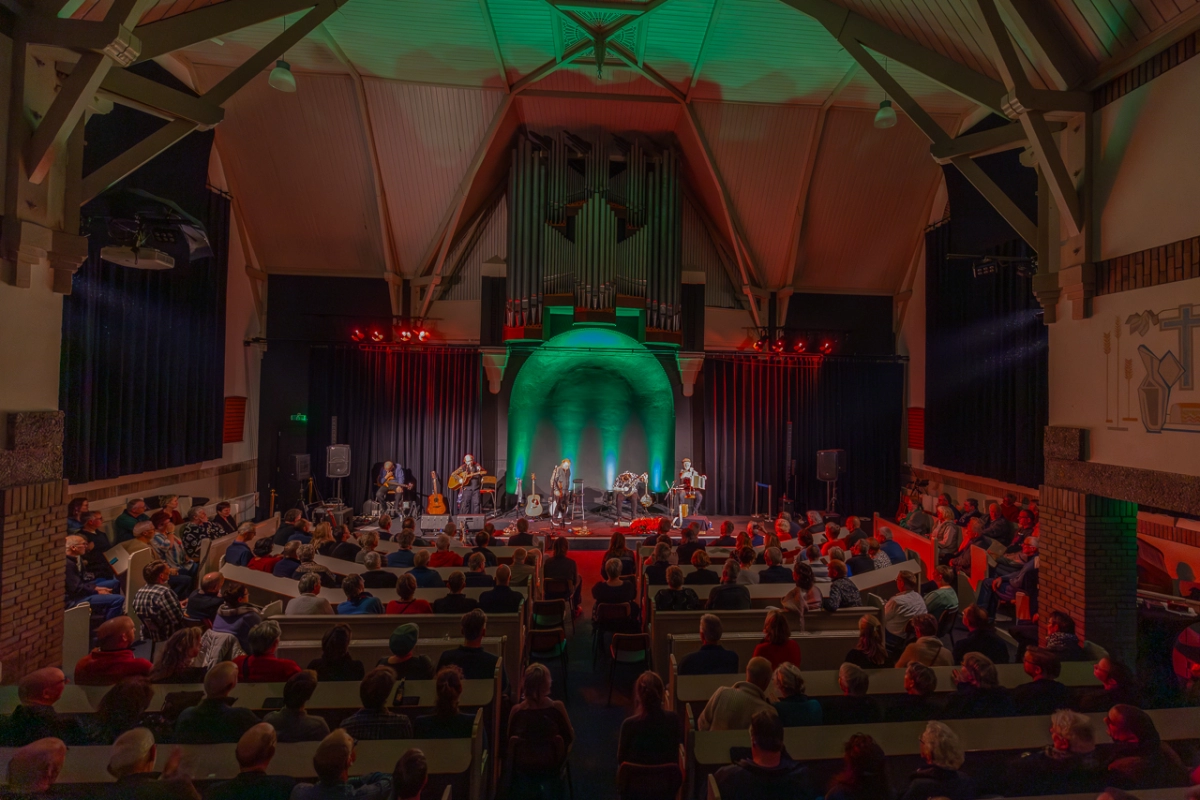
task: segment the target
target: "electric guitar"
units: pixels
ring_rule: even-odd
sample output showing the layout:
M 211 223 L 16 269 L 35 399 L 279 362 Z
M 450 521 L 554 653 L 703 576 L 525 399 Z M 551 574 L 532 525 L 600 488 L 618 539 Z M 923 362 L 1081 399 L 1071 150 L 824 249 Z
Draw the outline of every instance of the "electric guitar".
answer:
M 448 513 L 448 510 L 445 497 L 440 493 L 439 484 L 439 480 L 436 471 L 432 471 L 431 474 L 433 482 L 433 491 L 429 496 L 425 513 L 431 515 L 444 515 Z
M 543 512 L 542 501 L 541 497 L 536 491 L 536 474 L 532 474 L 531 479 L 531 492 L 526 499 L 525 514 L 528 517 L 537 518 L 542 516 Z

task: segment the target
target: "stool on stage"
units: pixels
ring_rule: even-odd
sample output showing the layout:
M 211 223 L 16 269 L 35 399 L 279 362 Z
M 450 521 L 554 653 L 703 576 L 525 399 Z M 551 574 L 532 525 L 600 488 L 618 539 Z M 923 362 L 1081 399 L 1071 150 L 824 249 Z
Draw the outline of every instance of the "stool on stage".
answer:
M 572 483 L 571 495 L 569 502 L 569 519 L 573 520 L 578 519 L 586 520 L 586 508 L 584 504 L 583 495 L 584 483 L 582 478 L 573 478 Z
M 481 510 L 484 497 L 490 498 L 493 514 L 498 512 L 497 493 L 497 480 L 496 476 L 490 475 L 484 475 L 481 480 L 480 496 Z

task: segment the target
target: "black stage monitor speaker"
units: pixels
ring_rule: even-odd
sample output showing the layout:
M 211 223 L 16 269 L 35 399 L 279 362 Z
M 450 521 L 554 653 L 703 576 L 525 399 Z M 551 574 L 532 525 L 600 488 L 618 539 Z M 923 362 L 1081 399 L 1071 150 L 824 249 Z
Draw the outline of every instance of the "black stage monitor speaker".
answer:
M 298 481 L 307 481 L 310 477 L 310 456 L 307 454 L 293 454 L 289 459 L 288 465 L 289 473 L 289 478 Z
M 713 526 L 711 522 L 706 516 L 696 515 L 690 515 L 683 520 L 683 527 L 689 526 L 693 523 L 696 523 L 700 532 L 704 532 L 712 530 Z
M 468 530 L 475 532 L 483 530 L 486 520 L 485 514 L 460 514 L 455 517 L 456 523 L 460 529 L 464 527 Z
M 350 446 L 345 444 L 335 444 L 327 447 L 327 478 L 344 478 L 350 474 Z
M 843 449 L 817 451 L 817 467 L 818 479 L 822 481 L 836 481 L 846 470 L 846 457 Z
M 444 515 L 435 515 L 425 514 L 420 519 L 419 524 L 421 531 L 435 531 L 440 533 L 450 521 L 450 517 L 448 514 Z

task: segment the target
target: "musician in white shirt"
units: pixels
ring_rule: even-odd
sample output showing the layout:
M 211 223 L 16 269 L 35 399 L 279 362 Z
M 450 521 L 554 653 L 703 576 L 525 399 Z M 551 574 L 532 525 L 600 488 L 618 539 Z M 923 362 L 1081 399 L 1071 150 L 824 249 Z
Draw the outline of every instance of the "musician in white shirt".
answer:
M 562 521 L 571 489 L 571 459 L 563 459 L 553 472 L 551 479 L 551 514 L 552 520 Z
M 682 468 L 676 485 L 680 487 L 690 487 L 690 491 L 675 494 L 675 504 L 679 502 L 679 496 L 694 495 L 694 499 L 691 503 L 689 514 L 694 515 L 700 514 L 704 495 L 700 488 L 704 480 L 704 476 L 694 469 L 690 458 L 683 458 L 682 463 Z

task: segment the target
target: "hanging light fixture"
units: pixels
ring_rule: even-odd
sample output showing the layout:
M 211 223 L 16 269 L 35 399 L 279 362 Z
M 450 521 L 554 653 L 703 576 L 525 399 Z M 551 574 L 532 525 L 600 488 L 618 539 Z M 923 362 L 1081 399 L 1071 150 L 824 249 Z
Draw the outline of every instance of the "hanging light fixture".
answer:
M 269 76 L 268 82 L 271 87 L 279 91 L 287 93 L 292 93 L 296 92 L 297 86 L 295 76 L 291 71 L 289 63 L 281 59 L 277 61 Z
M 874 127 L 878 129 L 888 129 L 894 127 L 897 123 L 897 116 L 895 111 L 892 106 L 892 102 L 888 99 L 884 99 L 880 104 L 879 109 L 876 114 L 874 120 Z

